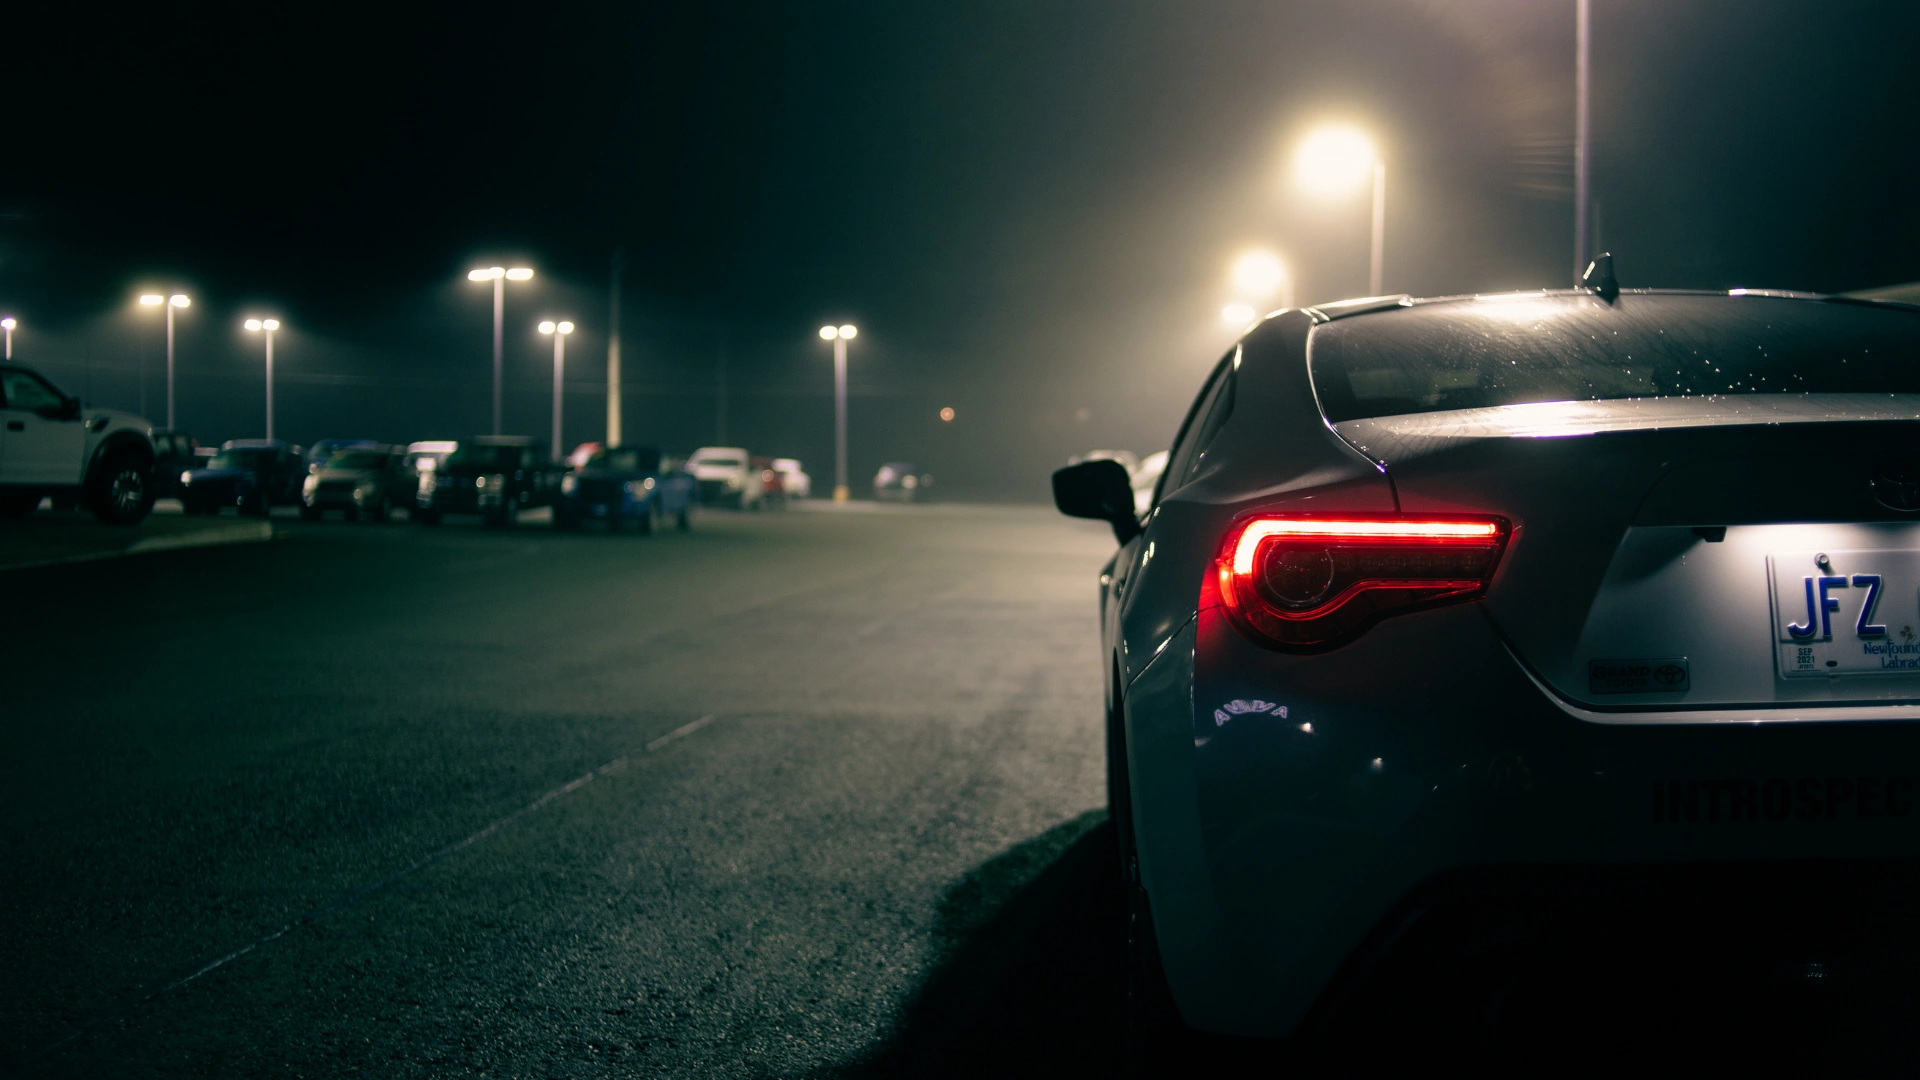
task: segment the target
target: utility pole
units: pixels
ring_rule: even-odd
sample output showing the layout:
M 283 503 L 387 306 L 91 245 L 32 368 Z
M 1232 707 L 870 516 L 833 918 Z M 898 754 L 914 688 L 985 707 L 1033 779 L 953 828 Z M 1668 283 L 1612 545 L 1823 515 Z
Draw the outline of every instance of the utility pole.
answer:
M 1589 224 L 1590 174 L 1589 62 L 1590 48 L 1590 0 L 1576 0 L 1576 101 L 1574 162 L 1575 192 L 1574 285 L 1578 287 L 1590 259 Z
M 727 402 L 726 389 L 727 350 L 724 328 L 719 334 L 716 362 L 716 444 L 724 446 L 727 442 L 726 411 Z
M 611 447 L 622 444 L 622 386 L 620 312 L 621 306 L 621 277 L 624 264 L 624 248 L 616 247 L 610 260 L 609 329 L 607 360 L 607 401 L 606 446 Z

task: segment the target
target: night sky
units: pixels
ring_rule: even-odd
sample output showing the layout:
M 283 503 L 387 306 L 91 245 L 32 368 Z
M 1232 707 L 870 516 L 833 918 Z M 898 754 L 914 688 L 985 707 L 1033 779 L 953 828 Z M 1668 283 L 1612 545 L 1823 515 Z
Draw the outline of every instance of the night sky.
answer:
M 37 5 L 12 15 L 5 55 L 10 108 L 0 178 L 0 305 L 23 320 L 15 354 L 98 405 L 138 408 L 144 349 L 148 416 L 162 415 L 158 319 L 132 306 L 138 291 L 185 289 L 196 301 L 180 323 L 180 421 L 205 442 L 260 433 L 262 366 L 244 315 L 282 318 L 279 429 L 292 439 L 458 437 L 487 425 L 490 293 L 464 279 L 471 266 L 524 263 L 540 277 L 508 292 L 509 429 L 545 436 L 552 356 L 537 320 L 570 316 L 567 443 L 602 436 L 608 256 L 624 246 L 628 437 L 686 450 L 718 438 L 721 357 L 725 357 L 727 441 L 806 459 L 819 485 L 831 481 L 830 350 L 814 333 L 823 322 L 854 321 L 852 453 L 856 492 L 882 460 L 915 460 L 952 496 L 1037 498 L 1066 454 L 1094 447 L 1163 448 L 1206 367 L 1230 343 L 1228 263 L 1250 246 L 1277 250 L 1294 270 L 1302 302 L 1358 295 L 1366 290 L 1366 198 L 1314 199 L 1289 182 L 1288 149 L 1318 122 L 1346 120 L 1372 132 L 1389 167 L 1386 288 L 1420 296 L 1570 283 L 1573 0 L 1295 3 L 1026 2 L 462 6 L 427 15 L 390 8 Z M 1601 238 L 1626 285 L 1845 289 L 1920 279 L 1919 151 L 1906 129 L 1920 12 L 1913 4 L 1594 1 L 1594 186 Z

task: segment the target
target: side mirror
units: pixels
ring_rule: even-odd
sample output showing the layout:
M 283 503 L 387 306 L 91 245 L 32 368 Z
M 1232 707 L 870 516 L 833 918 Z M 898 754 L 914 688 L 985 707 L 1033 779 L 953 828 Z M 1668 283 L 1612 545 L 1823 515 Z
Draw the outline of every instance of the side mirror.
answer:
M 1056 506 L 1064 515 L 1109 521 L 1119 543 L 1125 544 L 1141 532 L 1142 528 L 1134 512 L 1134 497 L 1128 472 L 1120 463 L 1106 458 L 1066 467 L 1052 473 L 1052 484 Z

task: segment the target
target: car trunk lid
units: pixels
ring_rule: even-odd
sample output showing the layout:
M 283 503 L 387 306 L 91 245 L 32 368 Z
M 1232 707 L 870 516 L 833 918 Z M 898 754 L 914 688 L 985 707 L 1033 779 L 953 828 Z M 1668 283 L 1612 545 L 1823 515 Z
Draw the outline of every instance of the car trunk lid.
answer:
M 1544 403 L 1414 414 L 1338 423 L 1335 431 L 1388 469 L 1404 513 L 1499 513 L 1514 522 L 1513 540 L 1484 604 L 1517 657 L 1552 691 L 1587 708 L 1627 711 L 1920 700 L 1920 675 L 1898 666 L 1920 628 L 1920 395 L 1799 394 Z M 1798 640 L 1786 628 L 1807 625 L 1808 588 L 1824 624 Z

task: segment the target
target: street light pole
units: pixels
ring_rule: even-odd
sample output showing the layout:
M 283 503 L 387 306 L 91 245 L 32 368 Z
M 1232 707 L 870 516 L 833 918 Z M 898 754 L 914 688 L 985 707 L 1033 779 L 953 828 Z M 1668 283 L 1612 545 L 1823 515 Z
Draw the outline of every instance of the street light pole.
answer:
M 609 333 L 607 352 L 607 419 L 606 446 L 620 446 L 622 439 L 622 391 L 620 317 L 621 295 L 620 281 L 624 263 L 624 248 L 616 248 L 610 264 Z
M 471 281 L 491 281 L 493 285 L 493 331 L 492 434 L 497 435 L 503 434 L 503 331 L 504 282 L 508 280 L 519 281 L 530 280 L 535 272 L 528 268 L 505 268 L 495 267 L 471 270 L 468 276 Z
M 553 335 L 555 350 L 554 355 L 552 421 L 552 457 L 557 460 L 564 457 L 561 448 L 562 442 L 564 347 L 565 338 L 575 330 L 574 324 L 569 321 L 549 321 L 542 321 L 538 327 L 540 333 Z
M 503 318 L 504 280 L 496 277 L 493 282 L 492 357 L 492 433 L 497 436 L 503 434 Z
M 1373 166 L 1373 181 L 1369 284 L 1369 296 L 1380 296 L 1383 291 L 1386 170 L 1383 162 L 1376 159 Z
M 1371 140 L 1362 132 L 1348 127 L 1329 127 L 1313 132 L 1301 144 L 1295 158 L 1296 176 L 1303 185 L 1327 197 L 1350 191 L 1372 177 L 1372 195 L 1368 290 L 1370 295 L 1380 295 L 1384 289 L 1384 247 L 1386 192 L 1386 171 L 1383 158 L 1377 153 Z
M 1590 121 L 1589 112 L 1590 0 L 1576 0 L 1576 54 L 1575 63 L 1576 89 L 1575 144 L 1574 148 L 1575 196 L 1574 285 L 1579 286 L 1589 260 L 1590 141 Z
M 847 342 L 858 334 L 857 326 L 849 324 L 837 326 L 824 326 L 819 330 L 820 337 L 834 343 L 835 413 L 836 441 L 834 502 L 846 503 L 851 497 L 847 474 L 847 444 L 846 433 L 847 411 Z
M 174 317 L 176 309 L 183 309 L 191 305 L 191 299 L 183 294 L 164 296 L 157 294 L 144 294 L 139 297 L 139 304 L 144 307 L 164 306 L 166 318 L 167 367 L 166 388 L 167 414 L 166 428 L 172 429 L 176 428 L 175 409 L 175 336 Z
M 274 334 L 281 324 L 276 319 L 246 319 L 243 325 L 245 329 L 252 332 L 265 332 L 266 409 L 266 438 L 271 441 L 274 437 Z

